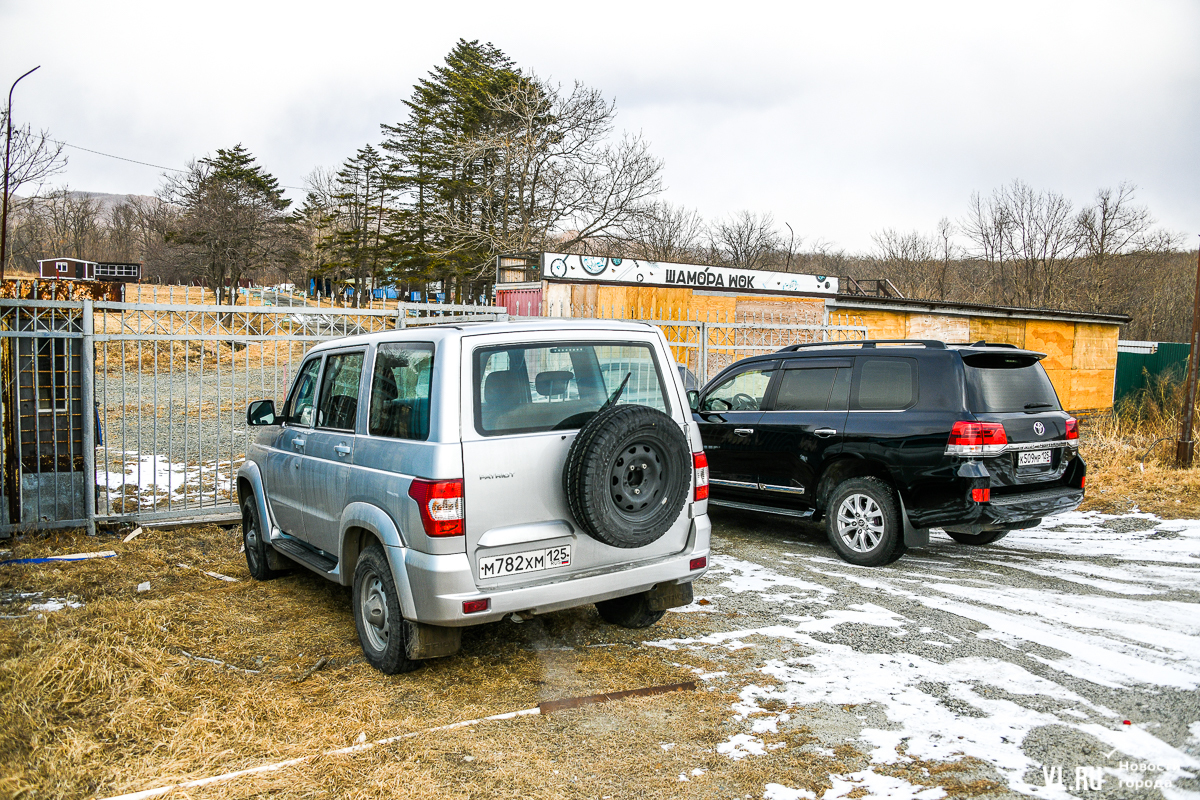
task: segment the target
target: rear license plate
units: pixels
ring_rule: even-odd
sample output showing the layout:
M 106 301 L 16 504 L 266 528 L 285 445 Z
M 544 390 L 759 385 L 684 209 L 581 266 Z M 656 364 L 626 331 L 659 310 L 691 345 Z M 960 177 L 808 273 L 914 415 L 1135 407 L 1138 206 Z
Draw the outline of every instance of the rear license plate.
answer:
M 478 563 L 479 577 L 483 579 L 569 566 L 571 562 L 571 545 L 563 545 L 556 547 L 492 557 L 481 558 Z
M 1051 453 L 1048 449 L 1038 451 L 1024 451 L 1018 453 L 1018 466 L 1025 466 L 1048 465 L 1051 463 Z

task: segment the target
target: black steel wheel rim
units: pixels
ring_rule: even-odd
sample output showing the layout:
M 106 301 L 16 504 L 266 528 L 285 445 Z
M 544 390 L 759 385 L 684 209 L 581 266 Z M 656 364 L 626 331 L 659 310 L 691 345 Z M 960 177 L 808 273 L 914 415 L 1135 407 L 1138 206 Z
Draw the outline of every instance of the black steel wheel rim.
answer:
M 664 495 L 669 477 L 669 468 L 656 443 L 645 440 L 637 440 L 624 444 L 613 460 L 609 473 L 609 495 L 618 511 L 625 517 L 640 518 L 652 513 L 665 500 Z
M 246 512 L 243 519 L 244 533 L 244 543 L 247 559 L 255 570 L 259 569 L 261 552 L 259 536 L 252 512 Z

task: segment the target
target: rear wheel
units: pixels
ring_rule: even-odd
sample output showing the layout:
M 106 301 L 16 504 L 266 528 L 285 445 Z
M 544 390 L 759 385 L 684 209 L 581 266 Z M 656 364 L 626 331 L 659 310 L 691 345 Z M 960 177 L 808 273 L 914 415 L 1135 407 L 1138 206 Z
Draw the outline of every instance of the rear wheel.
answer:
M 407 658 L 406 631 L 399 604 L 398 595 L 387 559 L 382 547 L 376 543 L 364 549 L 360 556 L 354 575 L 352 602 L 356 626 L 364 655 L 370 664 L 386 674 L 410 672 L 420 666 L 420 661 Z
M 268 580 L 279 576 L 283 572 L 270 568 L 267 549 L 271 546 L 267 543 L 259 516 L 254 494 L 247 494 L 242 503 L 243 541 L 246 561 L 251 577 L 257 580 Z
M 879 566 L 898 560 L 906 550 L 894 491 L 878 478 L 853 478 L 843 482 L 835 489 L 829 504 L 826 521 L 829 540 L 843 560 L 861 566 Z
M 649 606 L 649 591 L 648 591 L 596 603 L 597 610 L 606 622 L 628 628 L 638 629 L 648 627 L 659 621 L 664 615 L 665 611 L 652 611 Z
M 972 545 L 984 545 L 989 544 L 1002 538 L 1010 531 L 1007 530 L 1001 530 L 997 531 L 986 531 L 974 534 L 962 532 L 946 531 L 949 536 L 957 542 L 961 544 Z

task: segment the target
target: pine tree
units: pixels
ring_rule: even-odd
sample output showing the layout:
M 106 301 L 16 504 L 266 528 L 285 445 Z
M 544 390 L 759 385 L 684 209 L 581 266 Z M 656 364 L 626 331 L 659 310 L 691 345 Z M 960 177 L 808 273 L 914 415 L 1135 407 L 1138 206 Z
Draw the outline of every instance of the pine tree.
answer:
M 459 144 L 503 123 L 493 108 L 492 98 L 502 95 L 523 79 L 512 60 L 493 45 L 460 39 L 442 63 L 416 84 L 406 105 L 409 117 L 400 123 L 383 126 L 390 184 L 400 193 L 402 198 L 392 218 L 395 276 L 408 280 L 440 280 L 453 285 L 452 297 L 462 299 L 463 280 L 476 273 L 492 254 L 437 234 L 437 219 L 450 216 L 469 226 L 472 220 L 482 218 L 479 177 L 492 166 L 485 161 L 462 162 L 456 156 Z

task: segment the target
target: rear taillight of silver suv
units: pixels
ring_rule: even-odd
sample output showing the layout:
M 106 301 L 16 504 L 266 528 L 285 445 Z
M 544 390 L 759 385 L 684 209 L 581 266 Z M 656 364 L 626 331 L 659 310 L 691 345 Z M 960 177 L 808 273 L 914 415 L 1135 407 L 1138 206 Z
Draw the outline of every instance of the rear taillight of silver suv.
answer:
M 971 456 L 987 456 L 1000 454 L 1008 443 L 1007 435 L 1002 423 L 959 421 L 954 423 L 945 451 L 946 455 Z
M 705 452 L 697 452 L 693 454 L 693 462 L 695 479 L 694 482 L 694 501 L 708 500 L 709 494 L 709 468 Z
M 415 478 L 410 485 L 409 494 L 417 503 L 425 533 L 432 537 L 464 536 L 465 530 L 464 518 L 463 483 L 461 479 L 445 481 L 433 481 Z

